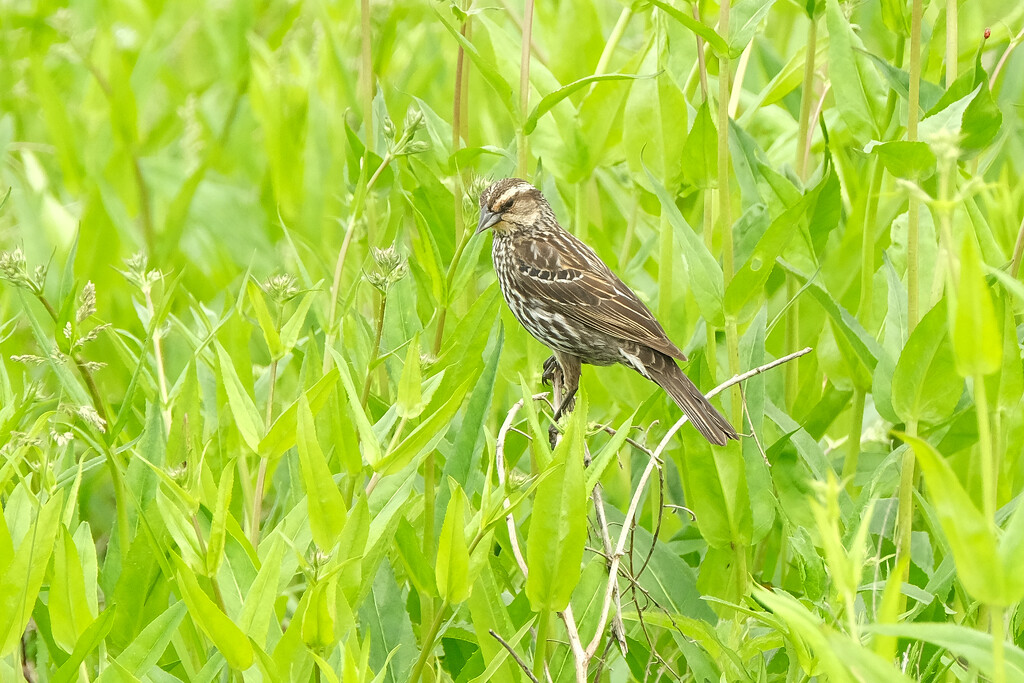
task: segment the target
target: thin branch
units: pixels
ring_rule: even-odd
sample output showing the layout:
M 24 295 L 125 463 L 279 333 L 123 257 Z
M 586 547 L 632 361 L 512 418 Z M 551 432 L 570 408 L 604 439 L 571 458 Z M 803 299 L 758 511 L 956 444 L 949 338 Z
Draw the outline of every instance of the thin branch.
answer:
M 599 645 L 608 620 L 621 558 L 624 553 L 625 545 L 645 487 L 653 471 L 657 466 L 657 460 L 675 434 L 687 421 L 685 414 L 670 428 L 654 451 L 639 481 L 623 521 L 619 537 L 613 554 L 601 613 L 595 635 L 585 650 L 588 659 L 594 656 Z M 735 375 L 710 391 L 705 397 L 711 398 L 726 389 L 768 370 L 772 369 L 811 352 L 811 346 L 741 374 Z
M 534 683 L 539 683 L 539 681 L 527 665 L 516 652 L 511 645 L 492 629 L 489 629 L 489 634 L 493 637 L 505 648 L 531 680 Z

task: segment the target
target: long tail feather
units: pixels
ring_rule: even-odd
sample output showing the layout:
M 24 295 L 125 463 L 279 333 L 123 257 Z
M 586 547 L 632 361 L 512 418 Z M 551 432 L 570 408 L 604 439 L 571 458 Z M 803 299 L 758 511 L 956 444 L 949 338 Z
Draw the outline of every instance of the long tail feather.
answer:
M 725 446 L 729 439 L 739 439 L 738 435 L 731 425 L 704 396 L 688 377 L 681 370 L 672 359 L 656 351 L 651 351 L 651 357 L 643 358 L 646 375 L 664 389 L 684 412 L 695 427 L 710 443 L 721 446 Z

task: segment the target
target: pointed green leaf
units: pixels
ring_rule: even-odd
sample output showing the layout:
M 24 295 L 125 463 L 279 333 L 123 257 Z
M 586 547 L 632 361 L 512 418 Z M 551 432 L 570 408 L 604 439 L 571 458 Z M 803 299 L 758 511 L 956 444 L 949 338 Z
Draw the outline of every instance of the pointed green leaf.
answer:
M 258 451 L 260 441 L 264 428 L 261 417 L 252 399 L 245 390 L 236 372 L 230 357 L 225 349 L 219 342 L 215 342 L 221 374 L 232 414 L 235 418 L 234 422 L 247 446 L 254 452 Z
M 580 395 L 565 432 L 555 451 L 548 467 L 554 470 L 539 484 L 530 520 L 526 557 L 529 572 L 526 584 L 526 592 L 533 610 L 541 613 L 564 610 L 581 576 L 581 564 L 587 532 L 587 495 L 584 486 L 583 455 L 583 428 L 587 410 L 585 397 Z
M 999 369 L 1002 355 L 1002 343 L 988 286 L 985 281 L 980 258 L 972 238 L 968 234 L 963 241 L 960 263 L 960 278 L 957 296 L 955 324 L 953 330 L 953 345 L 956 356 L 957 369 L 963 377 L 991 374 Z
M 464 513 L 467 503 L 464 491 L 453 479 L 449 479 L 449 484 L 452 488 L 452 494 L 447 508 L 438 543 L 436 567 L 436 580 L 439 596 L 454 605 L 464 602 L 470 594 L 469 571 L 469 553 L 465 533 L 465 522 Z
M 334 480 L 318 442 L 313 415 L 304 395 L 299 398 L 297 440 L 300 466 L 304 487 L 307 494 L 307 509 L 314 542 L 321 548 L 330 549 L 334 547 L 344 527 L 347 512 L 342 494 Z

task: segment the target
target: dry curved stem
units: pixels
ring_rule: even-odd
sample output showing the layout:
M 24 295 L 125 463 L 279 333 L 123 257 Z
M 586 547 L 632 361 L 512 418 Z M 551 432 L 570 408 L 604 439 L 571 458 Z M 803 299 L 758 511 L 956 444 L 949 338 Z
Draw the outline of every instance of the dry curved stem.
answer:
M 640 501 L 647 483 L 652 473 L 657 466 L 657 460 L 675 434 L 687 421 L 685 414 L 668 430 L 653 453 L 639 481 L 623 521 L 619 537 L 612 555 L 609 570 L 609 579 L 606 587 L 602 608 L 595 635 L 584 651 L 587 660 L 582 663 L 584 672 L 588 661 L 594 656 L 601 641 L 608 621 L 612 602 L 617 586 L 619 567 Z M 730 378 L 706 394 L 707 398 L 711 398 L 724 390 L 770 369 L 774 368 L 811 352 L 811 346 L 771 362 Z M 581 667 L 577 661 L 577 671 Z

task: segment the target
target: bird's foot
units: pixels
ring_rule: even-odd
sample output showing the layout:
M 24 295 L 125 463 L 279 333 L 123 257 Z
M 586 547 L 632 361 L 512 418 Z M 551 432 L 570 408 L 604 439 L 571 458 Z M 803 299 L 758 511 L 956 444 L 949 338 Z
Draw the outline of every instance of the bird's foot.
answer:
M 552 355 L 545 360 L 543 364 L 543 369 L 541 379 L 543 384 L 550 385 L 556 382 L 560 385 L 563 383 L 563 374 L 560 366 L 557 361 L 556 357 Z

